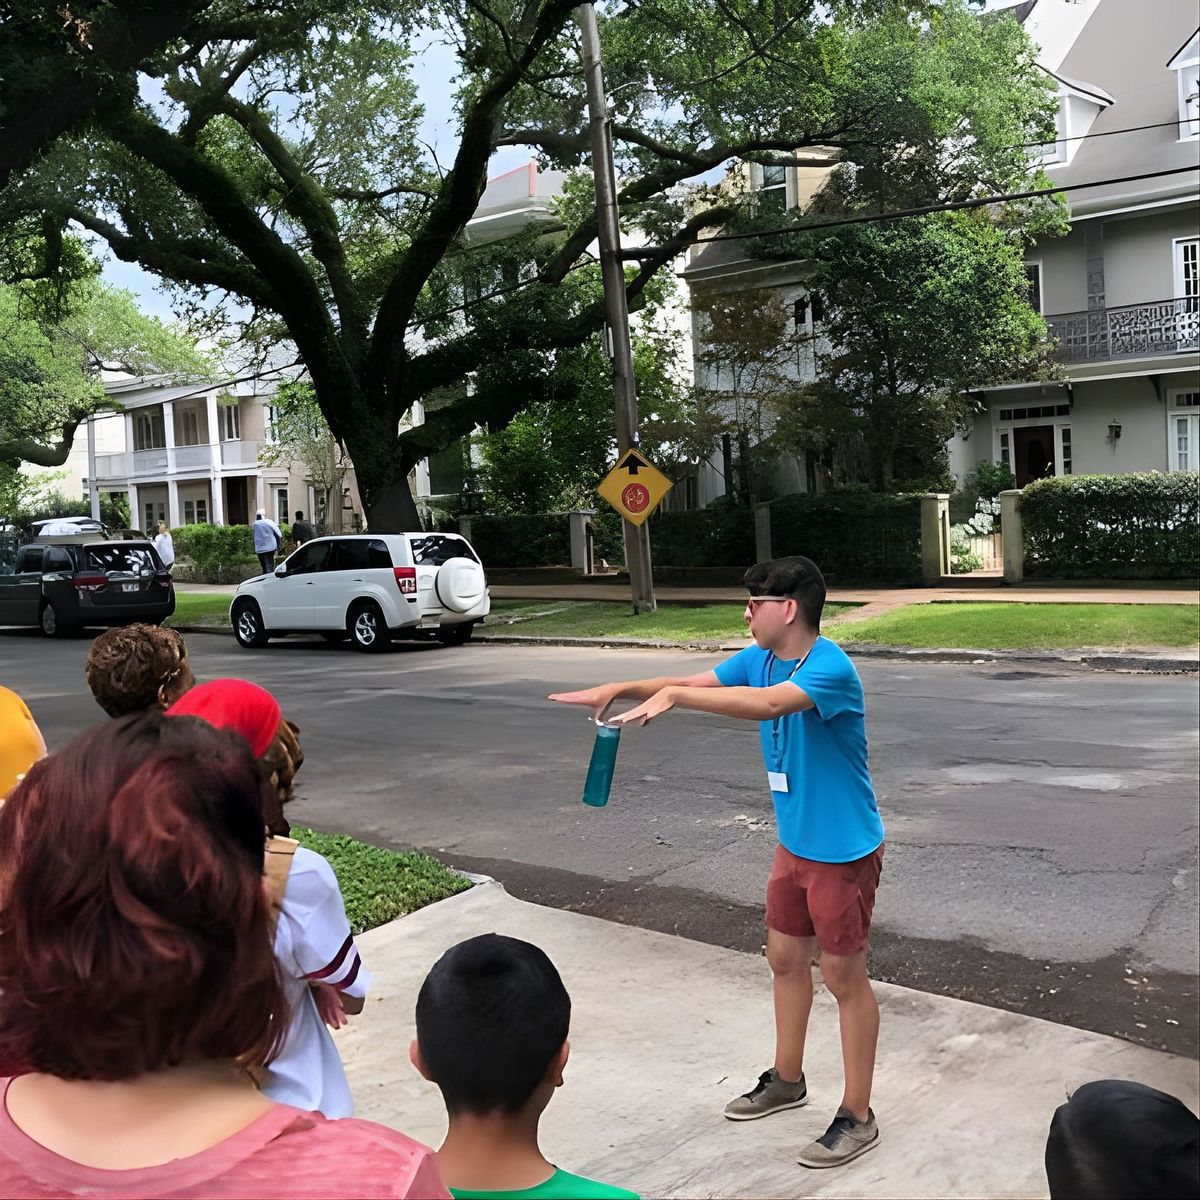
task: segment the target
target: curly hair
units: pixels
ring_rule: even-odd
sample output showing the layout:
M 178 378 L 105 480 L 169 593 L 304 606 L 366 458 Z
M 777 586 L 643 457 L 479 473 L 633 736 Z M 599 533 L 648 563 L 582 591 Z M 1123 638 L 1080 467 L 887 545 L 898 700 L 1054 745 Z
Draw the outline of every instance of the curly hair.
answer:
M 293 799 L 293 782 L 296 774 L 304 761 L 304 755 L 300 745 L 298 726 L 289 720 L 282 718 L 270 745 L 259 760 L 261 766 L 268 772 L 273 794 L 264 803 L 264 813 L 268 830 L 273 835 L 289 836 L 290 824 L 283 812 L 283 807 Z
M 158 707 L 162 705 L 161 689 L 168 689 L 186 672 L 187 650 L 182 637 L 177 631 L 148 624 L 136 623 L 107 630 L 96 637 L 89 651 L 85 669 L 86 681 L 96 701 L 109 716 L 117 717 Z

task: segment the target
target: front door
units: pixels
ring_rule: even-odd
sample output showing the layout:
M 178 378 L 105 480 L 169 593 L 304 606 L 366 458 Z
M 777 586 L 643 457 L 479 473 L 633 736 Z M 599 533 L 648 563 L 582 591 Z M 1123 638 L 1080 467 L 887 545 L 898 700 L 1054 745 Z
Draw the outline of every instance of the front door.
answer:
M 1014 471 L 1017 487 L 1022 488 L 1034 480 L 1055 476 L 1054 426 L 1037 426 L 1033 427 L 1018 427 L 1013 430 L 1014 452 Z
M 230 525 L 241 525 L 249 523 L 249 507 L 247 495 L 247 480 L 243 477 L 232 477 L 224 480 L 223 485 L 225 489 L 225 515 L 226 523 Z

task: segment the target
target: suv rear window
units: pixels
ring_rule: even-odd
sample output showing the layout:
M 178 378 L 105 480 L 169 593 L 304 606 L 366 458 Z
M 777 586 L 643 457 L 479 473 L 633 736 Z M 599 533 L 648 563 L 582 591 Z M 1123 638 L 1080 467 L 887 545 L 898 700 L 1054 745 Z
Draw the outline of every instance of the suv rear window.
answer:
M 340 539 L 335 544 L 333 570 L 357 570 L 377 568 L 391 569 L 392 565 L 391 556 L 385 543 L 378 539 Z
M 414 565 L 441 566 L 452 557 L 465 557 L 479 562 L 478 557 L 464 540 L 454 535 L 430 534 L 409 538 Z
M 107 573 L 116 572 L 143 575 L 153 574 L 160 568 L 157 556 L 150 546 L 143 544 L 106 543 L 86 546 L 86 568 Z

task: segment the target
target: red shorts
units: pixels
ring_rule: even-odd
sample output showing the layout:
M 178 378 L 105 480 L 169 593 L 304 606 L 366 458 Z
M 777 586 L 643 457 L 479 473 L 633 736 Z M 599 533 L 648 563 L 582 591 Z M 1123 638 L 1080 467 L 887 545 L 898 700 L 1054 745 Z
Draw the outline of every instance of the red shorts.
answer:
M 801 937 L 815 937 L 822 951 L 834 955 L 848 956 L 859 952 L 867 943 L 877 886 L 881 873 L 884 847 L 882 843 L 873 853 L 857 860 L 844 863 L 828 863 L 799 858 L 782 846 L 777 847 L 767 885 L 766 922 L 769 928 L 786 935 Z

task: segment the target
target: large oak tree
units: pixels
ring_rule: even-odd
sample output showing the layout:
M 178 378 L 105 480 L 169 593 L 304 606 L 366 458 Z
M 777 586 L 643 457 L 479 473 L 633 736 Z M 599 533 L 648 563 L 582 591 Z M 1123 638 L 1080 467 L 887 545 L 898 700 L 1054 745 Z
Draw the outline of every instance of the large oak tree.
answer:
M 297 1 L 273 5 L 269 19 L 243 5 L 215 2 L 181 37 L 143 64 L 142 100 L 99 109 L 84 135 L 60 141 L 53 154 L 10 185 L 5 201 L 14 208 L 47 209 L 101 236 L 119 257 L 142 264 L 211 309 L 215 298 L 233 298 L 247 337 L 293 344 L 332 432 L 352 458 L 369 520 L 379 528 L 416 523 L 407 476 L 414 463 L 483 424 L 495 429 L 553 385 L 555 354 L 595 336 L 605 317 L 595 266 L 587 252 L 597 230 L 588 174 L 570 177 L 557 234 L 479 247 L 464 232 L 486 184 L 489 159 L 500 146 L 530 146 L 552 165 L 574 170 L 588 160 L 587 123 L 572 0 L 473 0 L 427 4 Z M 604 7 L 601 22 L 623 217 L 653 242 L 626 274 L 629 303 L 637 309 L 652 277 L 698 237 L 735 217 L 745 198 L 710 182 L 732 160 L 771 164 L 822 161 L 830 150 L 857 161 L 881 145 L 925 162 L 950 132 L 956 140 L 955 174 L 989 184 L 998 165 L 1017 170 L 1022 151 L 1004 157 L 997 148 L 1029 140 L 1041 118 L 1026 100 L 1033 60 L 1019 58 L 979 83 L 987 102 L 970 103 L 947 131 L 937 59 L 925 73 L 908 58 L 895 67 L 886 48 L 962 5 L 960 0 L 871 3 L 801 0 L 643 0 Z M 452 41 L 462 66 L 452 88 L 459 122 L 456 150 L 444 165 L 418 141 L 419 107 L 411 73 L 431 35 Z M 425 423 L 409 428 L 404 420 L 418 400 L 425 407 Z

